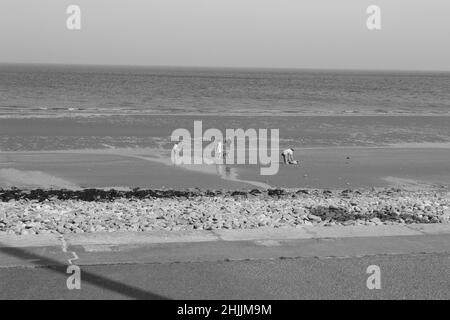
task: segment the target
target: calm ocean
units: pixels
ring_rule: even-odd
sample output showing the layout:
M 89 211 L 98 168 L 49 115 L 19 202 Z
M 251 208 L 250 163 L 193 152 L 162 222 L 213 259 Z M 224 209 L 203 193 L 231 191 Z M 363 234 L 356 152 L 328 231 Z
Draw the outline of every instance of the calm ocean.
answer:
M 64 113 L 129 114 L 208 114 L 220 115 L 231 114 L 297 115 L 310 114 L 450 114 L 450 73 L 367 72 L 359 71 L 262 70 L 226 69 L 163 68 L 22 65 L 0 65 L 0 114 L 53 114 Z

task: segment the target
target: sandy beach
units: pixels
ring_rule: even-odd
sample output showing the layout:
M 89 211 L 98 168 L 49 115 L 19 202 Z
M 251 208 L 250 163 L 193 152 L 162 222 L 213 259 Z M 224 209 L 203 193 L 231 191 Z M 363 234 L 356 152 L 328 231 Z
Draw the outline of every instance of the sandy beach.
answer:
M 300 165 L 280 165 L 279 172 L 272 176 L 260 176 L 258 165 L 241 165 L 231 166 L 230 174 L 215 165 L 186 165 L 176 166 L 171 163 L 168 151 L 142 148 L 52 151 L 34 152 L 0 152 L 0 187 L 43 188 L 94 188 L 123 187 L 229 189 L 246 189 L 254 187 L 264 189 L 277 187 L 338 189 L 355 188 L 386 187 L 392 186 L 413 188 L 446 187 L 450 186 L 450 148 L 425 148 L 421 147 L 371 148 L 359 147 L 357 148 L 315 148 L 301 149 L 296 152 Z
M 399 186 L 421 188 L 450 185 L 450 129 L 447 116 L 418 115 L 326 116 L 289 116 L 175 115 L 102 115 L 59 117 L 17 117 L 0 119 L 0 187 L 54 188 L 117 187 L 177 188 L 246 189 L 254 187 L 265 189 L 273 187 L 341 189 Z M 173 144 L 170 140 L 170 133 L 177 128 L 192 130 L 193 121 L 203 121 L 204 130 L 211 128 L 222 130 L 229 128 L 280 128 L 280 148 L 295 147 L 295 157 L 301 164 L 297 166 L 280 165 L 277 175 L 261 177 L 258 165 L 236 165 L 225 167 L 206 165 L 192 165 L 174 166 L 169 159 Z
M 191 110 L 185 114 L 138 114 L 121 112 L 73 114 L 60 112 L 53 116 L 41 114 L 13 114 L 0 116 L 0 193 L 10 194 L 11 190 L 23 190 L 24 196 L 3 199 L 0 206 L 3 222 L 3 232 L 23 233 L 56 232 L 62 233 L 133 230 L 176 230 L 190 228 L 247 228 L 295 226 L 304 224 L 321 225 L 340 224 L 443 223 L 447 222 L 450 176 L 450 129 L 447 115 L 403 113 L 396 109 L 390 115 L 348 113 L 344 115 L 310 114 L 263 113 L 249 116 L 244 113 L 202 114 Z M 278 156 L 284 148 L 294 147 L 298 165 L 285 165 L 279 156 L 279 170 L 273 175 L 261 175 L 259 164 L 220 165 L 192 164 L 173 165 L 169 153 L 173 145 L 170 136 L 173 130 L 180 128 L 192 129 L 194 121 L 202 121 L 204 130 L 214 128 L 224 131 L 228 128 L 275 128 L 280 130 L 279 149 L 273 150 Z M 103 199 L 100 192 L 98 201 L 82 200 L 92 187 L 97 190 L 164 190 L 173 196 L 160 198 L 151 192 L 144 196 L 119 196 L 113 191 L 113 198 Z M 183 194 L 184 190 L 195 190 L 196 196 L 183 199 L 173 194 Z M 68 189 L 81 194 L 80 198 L 67 196 Z M 45 194 L 66 194 L 62 200 Z M 42 195 L 37 198 L 28 198 L 27 193 Z M 43 224 L 41 219 L 54 222 Z M 155 218 L 162 215 L 167 216 L 161 220 Z

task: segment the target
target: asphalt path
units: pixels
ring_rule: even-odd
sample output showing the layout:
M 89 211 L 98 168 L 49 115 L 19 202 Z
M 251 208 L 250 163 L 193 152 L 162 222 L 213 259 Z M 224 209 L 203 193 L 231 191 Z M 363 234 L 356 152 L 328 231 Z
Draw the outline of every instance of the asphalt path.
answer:
M 269 241 L 264 243 L 252 242 L 223 242 L 159 245 L 144 245 L 135 247 L 109 248 L 104 252 L 91 251 L 83 253 L 81 249 L 77 251 L 80 268 L 80 289 L 68 289 L 67 282 L 72 273 L 67 273 L 68 263 L 63 263 L 63 259 L 50 260 L 51 250 L 37 248 L 26 253 L 27 248 L 0 248 L 0 257 L 15 256 L 24 262 L 7 265 L 5 258 L 0 263 L 0 299 L 247 299 L 450 299 L 450 253 L 448 249 L 449 239 L 447 235 L 426 236 L 359 238 L 328 240 Z M 373 268 L 379 268 L 380 288 L 373 288 L 375 272 Z M 370 276 L 372 287 L 366 285 Z M 396 251 L 389 250 L 389 243 Z M 325 245 L 329 251 L 321 250 Z M 298 248 L 309 248 L 305 252 Z M 40 254 L 48 257 L 39 259 Z M 218 255 L 210 255 L 214 250 Z

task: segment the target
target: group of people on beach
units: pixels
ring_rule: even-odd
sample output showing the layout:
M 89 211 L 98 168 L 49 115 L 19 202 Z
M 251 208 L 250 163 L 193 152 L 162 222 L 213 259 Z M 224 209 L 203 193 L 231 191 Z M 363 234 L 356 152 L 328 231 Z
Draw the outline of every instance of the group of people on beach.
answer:
M 220 163 L 225 163 L 231 147 L 232 142 L 229 138 L 223 141 L 218 141 L 215 146 L 214 153 L 215 158 L 217 163 L 220 158 L 224 161 Z M 281 155 L 284 164 L 293 164 L 295 165 L 299 163 L 298 161 L 294 159 L 294 148 L 289 148 L 282 151 Z M 173 162 L 174 157 L 178 156 L 182 150 L 183 147 L 181 142 L 174 144 L 171 157 Z
M 223 163 L 225 163 L 231 147 L 231 139 L 229 138 L 222 142 L 220 141 L 217 142 L 215 149 L 215 157 L 216 159 L 220 159 L 221 156 L 223 160 Z
M 221 162 L 221 163 L 225 163 L 229 153 L 229 151 L 231 147 L 232 142 L 230 138 L 229 138 L 223 141 L 218 141 L 215 146 L 214 151 L 214 158 L 216 163 Z M 179 142 L 179 143 L 174 144 L 171 154 L 172 162 L 174 162 L 174 158 L 178 156 L 183 150 L 183 142 Z M 217 160 L 223 159 L 223 162 Z

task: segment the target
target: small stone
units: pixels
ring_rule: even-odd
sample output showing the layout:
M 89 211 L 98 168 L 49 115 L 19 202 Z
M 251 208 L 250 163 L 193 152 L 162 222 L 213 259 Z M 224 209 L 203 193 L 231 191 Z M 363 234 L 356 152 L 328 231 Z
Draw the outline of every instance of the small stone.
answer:
M 382 224 L 382 221 L 378 218 L 375 217 L 375 218 L 370 219 L 370 223 L 371 222 L 375 224 L 378 225 Z
M 311 214 L 309 214 L 308 217 L 309 219 L 314 221 L 319 222 L 323 220 L 319 217 L 315 215 Z

